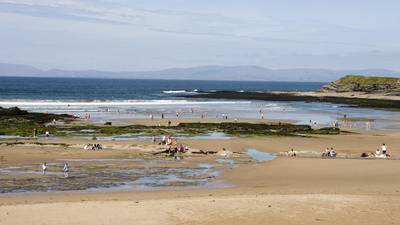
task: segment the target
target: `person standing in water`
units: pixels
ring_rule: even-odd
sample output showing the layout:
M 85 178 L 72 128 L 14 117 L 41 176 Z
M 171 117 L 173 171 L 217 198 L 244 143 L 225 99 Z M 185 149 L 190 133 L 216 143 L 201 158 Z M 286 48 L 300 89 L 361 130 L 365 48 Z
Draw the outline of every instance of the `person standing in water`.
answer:
M 42 169 L 43 175 L 46 175 L 47 169 L 47 164 L 45 161 L 42 165 Z
M 66 177 L 66 179 L 69 175 L 69 167 L 68 163 L 65 163 L 63 169 L 64 173 L 64 177 Z

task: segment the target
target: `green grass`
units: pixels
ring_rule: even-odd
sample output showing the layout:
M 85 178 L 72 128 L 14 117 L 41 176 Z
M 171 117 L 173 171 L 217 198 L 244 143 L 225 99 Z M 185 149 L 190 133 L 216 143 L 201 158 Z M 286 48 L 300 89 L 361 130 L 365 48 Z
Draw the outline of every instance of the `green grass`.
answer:
M 336 83 L 340 85 L 347 85 L 356 83 L 362 85 L 389 85 L 398 82 L 400 82 L 400 78 L 388 77 L 369 76 L 351 75 L 347 75 L 337 81 Z

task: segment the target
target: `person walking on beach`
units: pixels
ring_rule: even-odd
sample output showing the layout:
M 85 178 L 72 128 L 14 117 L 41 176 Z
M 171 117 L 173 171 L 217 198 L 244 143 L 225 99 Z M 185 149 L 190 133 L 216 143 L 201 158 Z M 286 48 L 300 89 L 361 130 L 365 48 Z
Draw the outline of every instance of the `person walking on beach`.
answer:
M 69 175 L 69 167 L 68 163 L 65 163 L 63 168 L 64 174 L 64 176 L 66 179 Z
M 47 164 L 45 161 L 42 165 L 42 171 L 43 175 L 46 175 L 47 169 Z

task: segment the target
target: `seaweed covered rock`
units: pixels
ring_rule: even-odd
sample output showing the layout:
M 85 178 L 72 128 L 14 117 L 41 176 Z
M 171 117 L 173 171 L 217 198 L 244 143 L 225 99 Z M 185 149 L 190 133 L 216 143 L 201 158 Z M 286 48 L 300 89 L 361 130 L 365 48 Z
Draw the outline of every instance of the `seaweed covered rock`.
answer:
M 46 131 L 53 133 L 57 130 L 54 126 L 49 127 L 48 125 L 46 128 L 46 124 L 54 120 L 61 120 L 67 122 L 73 118 L 72 116 L 64 114 L 60 115 L 56 114 L 40 113 L 35 113 L 22 110 L 17 107 L 9 108 L 0 108 L 0 134 L 24 136 L 31 136 L 35 128 L 38 134 L 43 133 Z
M 302 134 L 339 134 L 341 129 L 335 128 L 324 128 L 316 130 L 312 129 L 310 125 L 298 125 L 285 123 L 271 124 L 267 124 L 261 123 L 257 124 L 251 123 L 230 123 L 181 123 L 176 127 L 180 128 L 184 128 L 199 129 L 213 131 L 218 131 L 237 136 L 244 135 L 273 135 L 288 136 Z
M 0 116 L 10 116 L 27 115 L 28 113 L 28 112 L 24 110 L 19 109 L 18 107 L 6 108 L 0 107 Z

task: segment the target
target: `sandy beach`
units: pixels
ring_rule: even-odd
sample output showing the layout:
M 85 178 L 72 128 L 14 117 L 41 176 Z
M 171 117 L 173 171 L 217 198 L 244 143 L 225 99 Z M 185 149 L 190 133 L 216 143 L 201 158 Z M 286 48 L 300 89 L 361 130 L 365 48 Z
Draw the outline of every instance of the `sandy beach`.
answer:
M 388 143 L 392 160 L 351 158 L 323 159 L 316 157 L 288 157 L 282 156 L 272 161 L 257 162 L 231 167 L 226 167 L 221 175 L 215 178 L 231 185 L 224 188 L 197 188 L 185 190 L 133 191 L 77 191 L 38 193 L 4 194 L 0 195 L 0 224 L 8 225 L 15 224 L 219 224 L 223 223 L 236 224 L 396 224 L 400 222 L 396 216 L 400 211 L 400 180 L 396 179 L 400 172 L 399 161 L 394 159 L 399 156 L 400 141 L 398 132 L 375 132 L 359 133 L 308 138 L 298 137 L 263 137 L 235 138 L 228 140 L 180 140 L 195 149 L 218 150 L 225 148 L 233 152 L 244 152 L 248 147 L 267 152 L 278 152 L 287 151 L 292 148 L 299 152 L 321 152 L 327 147 L 334 147 L 338 154 L 357 155 L 363 151 L 373 151 L 383 143 Z M 66 149 L 51 145 L 36 146 L 29 144 L 1 146 L 0 155 L 3 164 L 12 165 L 20 163 L 35 163 L 39 165 L 43 161 L 51 162 L 59 158 L 80 159 L 126 157 L 139 149 L 145 149 L 152 145 L 151 141 L 98 141 L 106 147 L 103 151 L 85 151 L 79 148 L 89 141 L 77 139 L 65 139 L 54 141 L 41 141 L 45 143 L 64 143 L 73 146 Z M 186 162 L 209 162 L 210 158 L 193 158 L 189 157 Z
M 400 32 L 398 28 L 400 1 L 203 1 L 175 0 L 169 1 L 85 0 L 0 0 L 0 173 L 0 225 L 400 225 Z

